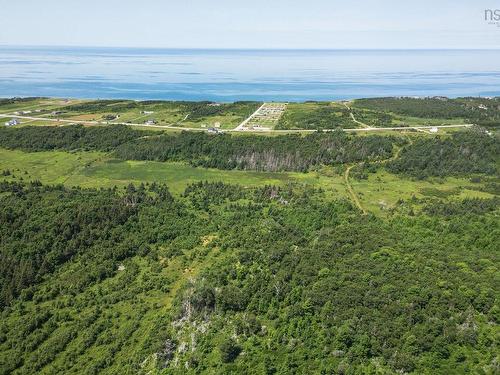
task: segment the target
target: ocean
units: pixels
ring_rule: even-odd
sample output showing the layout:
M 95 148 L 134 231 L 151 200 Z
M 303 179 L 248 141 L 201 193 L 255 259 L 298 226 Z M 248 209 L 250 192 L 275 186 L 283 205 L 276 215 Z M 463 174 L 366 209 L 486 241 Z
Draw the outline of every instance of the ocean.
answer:
M 57 47 L 16 47 L 0 46 L 0 97 L 33 96 L 84 98 L 162 99 L 169 100 L 205 100 L 225 102 L 242 100 L 287 101 L 330 100 L 387 96 L 500 96 L 500 50 L 224 50 Z

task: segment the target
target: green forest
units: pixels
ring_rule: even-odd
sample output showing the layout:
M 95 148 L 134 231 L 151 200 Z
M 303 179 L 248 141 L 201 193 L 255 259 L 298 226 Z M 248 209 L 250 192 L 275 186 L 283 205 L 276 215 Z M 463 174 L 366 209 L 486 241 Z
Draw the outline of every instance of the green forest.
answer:
M 354 102 L 355 108 L 383 112 L 391 114 L 421 118 L 456 119 L 464 119 L 468 122 L 484 126 L 490 126 L 497 127 L 500 120 L 500 98 L 475 98 L 477 97 L 451 99 L 443 97 L 430 97 L 422 98 L 400 97 L 391 97 L 389 98 L 379 98 L 359 99 Z
M 491 375 L 500 373 L 499 169 L 500 143 L 497 135 L 479 127 L 436 135 L 412 132 L 374 135 L 352 135 L 339 131 L 275 136 L 146 131 L 120 125 L 86 127 L 77 125 L 57 127 L 31 126 L 0 129 L 0 148 L 29 155 L 90 154 L 118 162 L 182 163 L 200 171 L 210 168 L 229 173 L 293 173 L 306 176 L 323 173 L 322 184 L 292 182 L 249 187 L 241 183 L 197 180 L 187 185 L 181 193 L 173 194 L 168 181 L 129 183 L 117 188 L 41 183 L 14 163 L 0 173 L 0 374 L 478 374 Z M 392 209 L 376 213 L 358 205 L 363 182 L 388 175 L 410 184 L 425 180 L 434 185 L 408 199 L 400 199 Z M 325 191 L 324 179 L 344 181 L 346 191 L 343 195 Z M 378 112 L 376 100 L 363 102 L 373 114 Z M 395 103 L 390 112 L 404 112 L 406 104 Z M 468 185 L 444 190 L 450 180 Z M 210 106 L 199 109 L 201 117 L 218 108 Z M 381 180 L 377 193 L 385 194 Z M 475 185 L 476 196 L 467 195 Z M 82 160 L 81 171 L 89 167 Z

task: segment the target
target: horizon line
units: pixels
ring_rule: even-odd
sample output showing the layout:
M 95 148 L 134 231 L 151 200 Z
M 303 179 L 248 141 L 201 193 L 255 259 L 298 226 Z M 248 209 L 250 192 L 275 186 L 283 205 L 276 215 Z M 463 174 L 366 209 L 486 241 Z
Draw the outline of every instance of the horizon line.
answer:
M 287 47 L 252 47 L 248 48 L 234 47 L 156 47 L 146 46 L 142 47 L 136 46 L 105 46 L 83 45 L 40 45 L 18 44 L 0 44 L 0 48 L 66 48 L 99 49 L 112 49 L 165 50 L 176 50 L 225 51 L 237 50 L 238 51 L 385 51 L 469 51 L 499 51 L 500 48 L 467 48 L 469 47 L 459 48 L 431 47 L 413 48 L 386 47 L 376 48 L 371 47 L 349 48 L 309 48 L 295 47 L 291 48 Z

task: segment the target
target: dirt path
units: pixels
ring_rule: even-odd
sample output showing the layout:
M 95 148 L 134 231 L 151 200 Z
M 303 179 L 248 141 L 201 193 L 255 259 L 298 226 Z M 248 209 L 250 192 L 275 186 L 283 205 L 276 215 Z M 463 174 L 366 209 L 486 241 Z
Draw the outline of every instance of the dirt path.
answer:
M 367 212 L 363 207 L 349 181 L 349 176 L 351 169 L 357 165 L 358 164 L 356 164 L 348 166 L 344 174 L 344 178 L 348 192 L 356 206 L 363 212 L 363 216 L 367 214 Z
M 67 177 L 63 180 L 62 184 L 65 185 L 71 178 L 76 176 L 78 173 L 82 172 L 87 168 L 92 166 L 97 163 L 101 162 L 103 160 L 104 156 L 101 155 L 96 158 L 91 160 L 86 163 L 82 164 L 77 164 L 72 170 L 68 172 Z
M 353 112 L 351 106 L 350 108 L 346 102 L 343 102 L 343 104 L 347 109 L 349 112 L 350 116 L 353 121 L 354 122 L 362 126 L 363 128 L 368 129 L 372 129 L 372 127 L 356 119 Z
M 344 174 L 344 178 L 347 189 L 350 196 L 352 200 L 355 204 L 366 216 L 367 212 L 362 205 L 356 193 L 349 180 L 350 174 L 351 169 L 362 163 L 359 163 L 348 166 Z M 374 163 L 379 164 L 384 164 L 398 158 L 403 148 L 404 147 L 397 147 L 395 152 L 390 158 L 382 160 L 375 161 Z M 408 136 L 407 138 L 409 143 L 407 144 L 409 145 L 413 144 L 413 139 Z

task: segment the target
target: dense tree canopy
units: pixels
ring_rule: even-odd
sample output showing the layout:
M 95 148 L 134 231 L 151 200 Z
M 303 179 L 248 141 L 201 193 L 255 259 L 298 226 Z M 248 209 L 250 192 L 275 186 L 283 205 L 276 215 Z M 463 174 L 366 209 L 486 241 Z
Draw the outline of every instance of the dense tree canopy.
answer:
M 123 190 L 88 190 L 3 183 L 0 195 L 2 302 L 2 322 L 0 326 L 0 368 L 3 373 L 114 373 L 118 371 L 125 373 L 314 373 L 494 373 L 498 371 L 496 334 L 499 320 L 498 289 L 492 282 L 498 270 L 498 201 L 457 202 L 452 210 L 432 201 L 413 218 L 400 213 L 386 219 L 360 215 L 347 201 L 325 201 L 320 191 L 305 191 L 298 187 L 248 190 L 221 183 L 197 183 L 187 188 L 183 197 L 174 200 L 164 185 L 130 186 Z M 181 260 L 186 282 L 177 288 L 171 267 Z M 174 294 L 173 309 L 163 307 L 168 294 Z M 467 210 L 471 203 L 482 210 Z
M 86 150 L 109 151 L 114 149 L 121 144 L 139 138 L 146 136 L 152 133 L 139 130 L 135 130 L 129 127 L 122 125 L 111 125 L 103 127 L 86 127 L 79 125 L 56 127 L 29 127 L 13 128 L 0 128 L 0 146 L 9 149 L 19 149 L 32 152 L 35 151 L 64 150 L 69 151 L 80 149 Z
M 124 125 L 112 125 L 104 127 L 67 126 L 63 127 L 44 127 L 0 128 L 0 147 L 33 151 L 64 150 L 69 151 L 81 149 L 86 150 L 113 151 L 116 157 L 127 160 L 184 161 L 196 166 L 224 169 L 243 169 L 273 171 L 307 171 L 310 167 L 322 164 L 334 164 L 375 159 L 386 159 L 391 156 L 394 142 L 401 142 L 395 138 L 375 136 L 365 137 L 348 136 L 341 132 L 322 134 L 312 134 L 304 137 L 299 135 L 290 135 L 274 137 L 248 136 L 214 135 L 198 132 L 183 132 L 179 134 L 159 134 L 136 130 Z
M 311 134 L 307 136 L 291 135 L 273 137 L 220 135 L 216 136 L 203 133 L 184 132 L 178 135 L 167 135 L 142 139 L 123 144 L 117 148 L 115 155 L 122 159 L 168 161 L 185 161 L 197 166 L 225 169 L 243 169 L 273 171 L 306 171 L 313 166 L 324 164 L 335 164 L 365 160 L 389 158 L 392 153 L 394 138 L 375 136 L 363 137 L 349 136 L 341 132 Z
M 500 98 L 463 98 L 451 99 L 442 97 L 430 98 L 394 97 L 380 98 L 359 99 L 355 101 L 355 107 L 388 113 L 421 118 L 454 119 L 464 119 L 470 122 L 481 125 L 489 125 L 498 126 L 500 122 Z
M 451 137 L 418 139 L 412 144 L 405 147 L 397 158 L 388 164 L 388 170 L 395 173 L 400 173 L 422 178 L 430 176 L 444 176 L 477 173 L 493 174 L 498 173 L 497 164 L 500 154 L 500 143 L 498 138 L 480 129 L 473 129 L 466 132 L 455 133 Z

